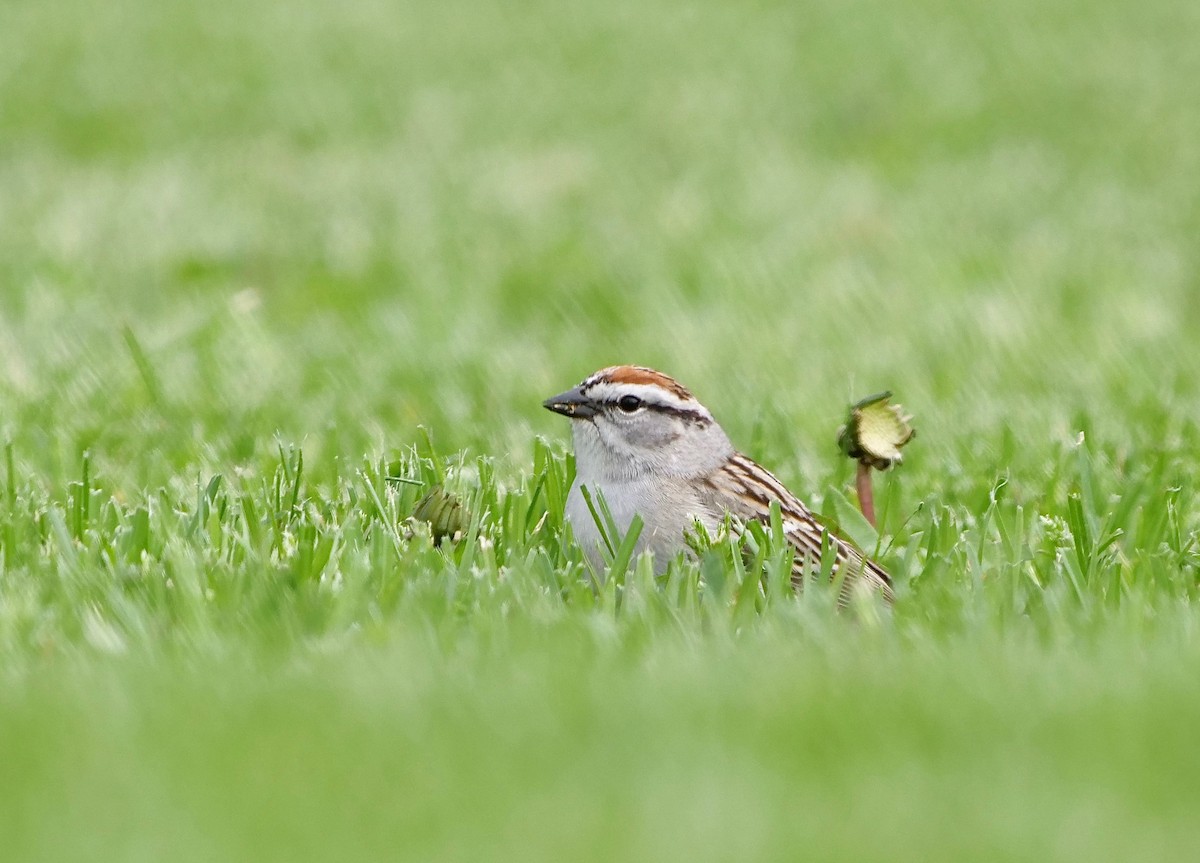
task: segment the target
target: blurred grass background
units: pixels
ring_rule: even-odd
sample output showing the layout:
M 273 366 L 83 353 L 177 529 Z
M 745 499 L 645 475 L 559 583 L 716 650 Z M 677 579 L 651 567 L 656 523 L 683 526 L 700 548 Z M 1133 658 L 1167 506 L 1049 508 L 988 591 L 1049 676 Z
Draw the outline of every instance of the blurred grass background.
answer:
M 1200 293 L 1200 7 L 1178 0 L 661 3 L 108 2 L 8 0 L 0 11 L 0 444 L 7 444 L 0 586 L 0 764 L 6 777 L 0 839 L 21 859 L 299 859 L 333 856 L 707 859 L 792 857 L 803 847 L 813 859 L 1121 859 L 1193 848 L 1195 681 Z M 883 490 L 901 599 L 895 617 L 866 632 L 778 602 L 753 623 L 663 603 L 642 618 L 557 598 L 571 568 L 544 573 L 530 527 L 484 526 L 502 556 L 475 570 L 432 549 L 387 551 L 356 469 L 394 459 L 429 433 L 439 458 L 467 450 L 463 482 L 481 481 L 473 457 L 490 456 L 483 484 L 531 507 L 532 439 L 568 434 L 539 401 L 609 362 L 646 362 L 680 377 L 715 413 L 735 441 L 810 499 L 850 478 L 832 443 L 847 402 L 886 387 L 916 414 L 920 436 Z M 276 540 L 229 545 L 281 471 L 298 490 L 300 522 L 271 521 Z M 327 537 L 349 590 L 293 579 L 295 548 L 319 549 Z M 416 496 L 392 492 L 377 514 L 404 517 Z M 167 582 L 193 585 L 187 600 L 173 599 Z

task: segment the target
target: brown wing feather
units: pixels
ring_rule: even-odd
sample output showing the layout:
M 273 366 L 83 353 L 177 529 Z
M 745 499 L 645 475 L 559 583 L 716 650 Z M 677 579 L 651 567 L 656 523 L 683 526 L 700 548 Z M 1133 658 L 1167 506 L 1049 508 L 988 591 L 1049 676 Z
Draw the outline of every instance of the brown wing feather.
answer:
M 739 517 L 753 518 L 768 525 L 770 502 L 779 501 L 786 536 L 797 552 L 793 569 L 793 582 L 799 587 L 806 574 L 819 566 L 827 536 L 833 554 L 835 574 L 844 574 L 843 601 L 847 600 L 856 585 L 865 582 L 870 588 L 878 591 L 890 602 L 894 598 L 889 577 L 885 570 L 848 542 L 825 528 L 807 507 L 772 474 L 744 455 L 735 454 L 723 470 L 709 479 L 709 483 L 727 509 Z

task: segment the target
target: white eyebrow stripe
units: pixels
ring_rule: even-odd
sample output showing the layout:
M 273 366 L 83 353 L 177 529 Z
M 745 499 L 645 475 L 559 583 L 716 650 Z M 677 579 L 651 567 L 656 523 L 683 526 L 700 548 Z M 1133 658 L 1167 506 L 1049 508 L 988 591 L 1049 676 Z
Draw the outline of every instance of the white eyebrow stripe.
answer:
M 703 411 L 702 406 L 693 399 L 684 400 L 679 398 L 672 393 L 656 385 L 623 383 L 617 384 L 604 381 L 586 382 L 581 388 L 585 394 L 597 402 L 608 403 L 615 402 L 626 395 L 632 395 L 649 404 L 686 411 L 699 412 Z

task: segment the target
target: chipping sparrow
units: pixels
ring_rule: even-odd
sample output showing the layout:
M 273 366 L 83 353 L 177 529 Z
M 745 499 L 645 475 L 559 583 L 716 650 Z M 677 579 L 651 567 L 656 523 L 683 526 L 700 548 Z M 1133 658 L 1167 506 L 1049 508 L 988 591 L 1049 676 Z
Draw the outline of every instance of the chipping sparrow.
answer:
M 568 496 L 565 513 L 580 544 L 598 562 L 601 536 L 580 488 L 602 494 L 619 529 L 626 530 L 636 512 L 645 523 L 635 551 L 652 550 L 661 566 L 686 546 L 684 537 L 697 520 L 713 533 L 723 524 L 726 511 L 739 520 L 755 519 L 769 524 L 771 500 L 779 501 L 785 533 L 796 552 L 792 580 L 799 586 L 807 567 L 818 567 L 826 534 L 839 571 L 844 570 L 846 592 L 858 584 L 875 590 L 890 600 L 892 595 L 888 574 L 846 541 L 826 531 L 809 510 L 768 471 L 735 449 L 712 415 L 686 388 L 665 374 L 640 366 L 614 366 L 597 371 L 575 388 L 544 401 L 545 407 L 572 419 L 577 474 Z

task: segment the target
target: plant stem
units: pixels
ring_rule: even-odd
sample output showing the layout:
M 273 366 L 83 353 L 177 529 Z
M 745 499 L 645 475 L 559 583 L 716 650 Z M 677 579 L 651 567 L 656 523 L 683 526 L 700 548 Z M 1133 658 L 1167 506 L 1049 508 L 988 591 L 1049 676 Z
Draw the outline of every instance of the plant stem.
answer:
M 856 489 L 861 509 L 865 517 L 873 527 L 877 527 L 874 508 L 871 472 L 872 468 L 864 461 L 859 461 L 857 465 L 856 482 Z

